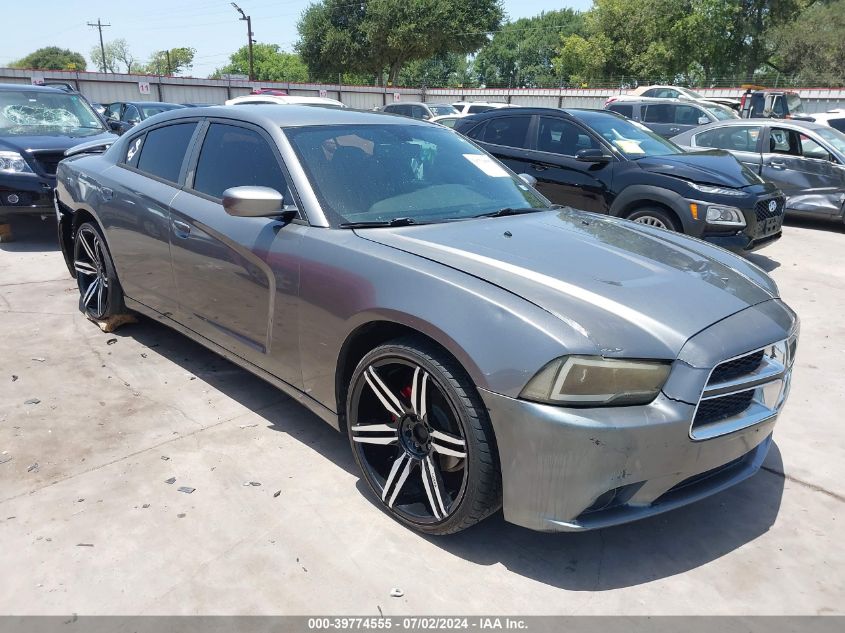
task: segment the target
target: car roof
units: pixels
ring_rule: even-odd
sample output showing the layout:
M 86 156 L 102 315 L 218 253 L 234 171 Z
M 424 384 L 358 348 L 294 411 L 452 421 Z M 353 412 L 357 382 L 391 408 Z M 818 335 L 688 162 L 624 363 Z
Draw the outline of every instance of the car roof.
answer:
M 344 106 L 343 103 L 337 100 L 325 97 L 286 95 L 262 94 L 251 94 L 249 95 L 243 95 L 227 100 L 225 105 L 236 105 L 247 104 L 252 105 L 264 103 L 265 104 L 283 105 L 304 104 L 319 104 L 339 106 Z
M 732 119 L 719 121 L 698 127 L 691 131 L 697 133 L 705 129 L 727 126 L 770 125 L 791 129 L 806 129 L 811 131 L 824 129 L 828 127 L 822 124 L 804 120 L 784 119 L 752 118 L 743 118 L 739 119 Z
M 75 93 L 70 93 L 64 89 L 51 87 L 52 86 L 43 86 L 31 84 L 0 83 L 0 91 L 24 91 L 39 92 L 57 94 L 77 94 Z
M 157 115 L 156 124 L 168 120 L 197 117 L 226 118 L 234 120 L 249 122 L 266 127 L 297 127 L 323 125 L 365 124 L 406 125 L 415 125 L 428 126 L 428 122 L 379 112 L 363 111 L 346 108 L 330 108 L 315 106 L 292 104 L 281 107 L 277 104 L 256 104 L 247 108 L 225 107 L 214 106 L 191 108 L 180 108 Z
M 620 104 L 653 104 L 657 105 L 662 104 L 711 106 L 716 104 L 702 100 L 687 98 L 683 99 L 673 98 L 643 97 L 637 96 L 623 99 L 618 99 L 607 105 L 610 106 Z

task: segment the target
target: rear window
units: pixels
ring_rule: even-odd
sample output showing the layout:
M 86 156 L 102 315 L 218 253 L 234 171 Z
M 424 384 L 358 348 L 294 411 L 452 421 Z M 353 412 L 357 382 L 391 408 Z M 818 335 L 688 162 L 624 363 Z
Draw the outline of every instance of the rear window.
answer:
M 519 148 L 527 147 L 526 138 L 531 116 L 512 116 L 492 119 L 488 121 L 486 125 L 473 131 L 472 137 L 483 142 L 510 147 Z
M 633 118 L 633 105 L 611 104 L 607 109 L 611 111 L 615 112 L 629 118 Z
M 831 127 L 841 132 L 845 132 L 845 118 L 841 118 L 839 119 L 831 119 L 827 122 Z
M 180 170 L 189 144 L 197 124 L 193 122 L 181 124 L 176 124 L 154 129 L 147 133 L 141 148 L 141 153 L 137 163 L 137 168 L 146 173 L 174 183 L 178 183 Z

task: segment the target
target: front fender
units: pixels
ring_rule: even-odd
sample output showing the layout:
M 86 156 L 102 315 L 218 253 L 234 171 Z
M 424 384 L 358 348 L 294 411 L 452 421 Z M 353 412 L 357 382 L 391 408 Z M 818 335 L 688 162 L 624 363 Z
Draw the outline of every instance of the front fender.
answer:
M 694 235 L 700 234 L 700 223 L 692 219 L 689 209 L 689 203 L 683 196 L 671 190 L 652 185 L 630 185 L 617 195 L 610 208 L 610 215 L 623 218 L 629 211 L 645 202 L 655 202 L 672 209 L 682 223 L 684 233 Z

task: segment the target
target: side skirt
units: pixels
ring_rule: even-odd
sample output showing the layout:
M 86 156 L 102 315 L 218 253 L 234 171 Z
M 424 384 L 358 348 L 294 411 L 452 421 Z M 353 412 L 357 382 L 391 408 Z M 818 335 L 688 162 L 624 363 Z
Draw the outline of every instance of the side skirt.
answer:
M 176 331 L 269 383 L 300 403 L 335 429 L 340 431 L 340 425 L 337 414 L 300 390 L 270 373 L 202 336 L 190 329 L 135 300 L 125 296 L 125 303 L 127 308 L 140 313 Z

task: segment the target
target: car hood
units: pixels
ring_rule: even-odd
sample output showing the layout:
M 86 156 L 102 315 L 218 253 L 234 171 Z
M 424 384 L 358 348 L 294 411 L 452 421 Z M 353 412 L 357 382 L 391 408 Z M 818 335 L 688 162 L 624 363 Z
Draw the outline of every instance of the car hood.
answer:
M 636 358 L 675 358 L 685 342 L 696 333 L 733 314 L 777 296 L 776 285 L 761 269 L 723 250 L 699 240 L 618 219 L 569 209 L 565 209 L 500 218 L 489 218 L 418 226 L 356 230 L 360 237 L 431 260 L 494 284 L 544 309 L 564 322 L 582 349 L 570 351 Z M 460 307 L 442 306 L 445 311 Z
M 46 150 L 63 151 L 81 143 L 94 140 L 105 140 L 119 138 L 112 133 L 101 130 L 57 128 L 41 128 L 36 134 L 29 130 L 18 133 L 5 133 L 0 136 L 0 148 L 20 152 Z
M 679 154 L 639 158 L 634 161 L 639 167 L 647 171 L 705 184 L 738 188 L 760 184 L 760 179 L 730 154 L 722 150 L 706 150 Z

